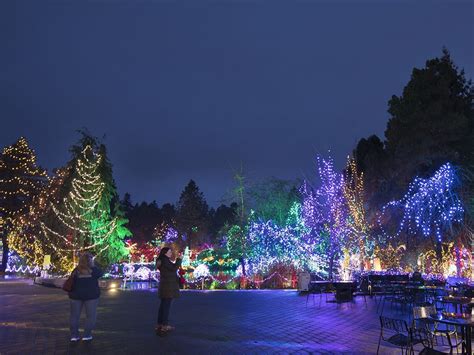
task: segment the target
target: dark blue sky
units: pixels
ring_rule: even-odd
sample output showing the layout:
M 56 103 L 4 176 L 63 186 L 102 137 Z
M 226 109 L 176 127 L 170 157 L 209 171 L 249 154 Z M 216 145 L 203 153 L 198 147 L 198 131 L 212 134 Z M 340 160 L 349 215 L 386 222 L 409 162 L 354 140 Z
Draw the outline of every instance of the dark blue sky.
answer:
M 232 171 L 242 164 L 250 180 L 273 176 L 286 179 L 314 177 L 314 155 L 330 150 L 340 168 L 359 139 L 375 133 L 382 137 L 388 117 L 386 104 L 392 94 L 400 94 L 414 66 L 422 67 L 426 59 L 441 55 L 442 45 L 449 49 L 456 64 L 465 70 L 468 78 L 473 78 L 473 4 L 469 1 L 416 1 L 359 2 L 355 1 L 188 1 L 25 1 L 5 0 L 0 2 L 0 118 L 0 146 L 10 145 L 21 135 L 26 136 L 37 153 L 40 164 L 49 169 L 63 165 L 69 158 L 68 147 L 77 140 L 76 128 L 87 127 L 96 136 L 105 135 L 120 194 L 130 191 L 133 201 L 175 202 L 189 178 L 194 179 L 211 205 L 216 205 L 232 184 Z

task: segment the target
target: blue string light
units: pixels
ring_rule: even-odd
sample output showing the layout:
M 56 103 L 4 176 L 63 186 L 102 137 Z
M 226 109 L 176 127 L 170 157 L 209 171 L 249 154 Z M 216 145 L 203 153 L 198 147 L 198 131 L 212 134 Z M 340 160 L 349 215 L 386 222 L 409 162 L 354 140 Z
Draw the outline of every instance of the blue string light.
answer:
M 386 236 L 388 235 L 383 228 L 382 218 L 389 208 L 401 208 L 403 212 L 403 216 L 395 236 L 399 236 L 402 231 L 406 229 L 411 234 L 415 234 L 420 231 L 426 238 L 434 233 L 438 242 L 442 242 L 442 233 L 446 228 L 450 228 L 454 222 L 458 223 L 463 221 L 464 210 L 461 201 L 455 191 L 456 188 L 459 184 L 455 169 L 450 163 L 446 163 L 438 169 L 432 177 L 425 179 L 416 177 L 409 187 L 408 191 L 402 199 L 390 202 L 383 207 L 378 219 L 379 224 Z

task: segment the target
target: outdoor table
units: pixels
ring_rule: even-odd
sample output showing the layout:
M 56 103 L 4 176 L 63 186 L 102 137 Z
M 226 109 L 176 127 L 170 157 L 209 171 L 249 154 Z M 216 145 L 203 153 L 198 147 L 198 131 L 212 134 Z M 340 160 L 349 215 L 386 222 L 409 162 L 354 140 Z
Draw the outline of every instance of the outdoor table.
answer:
M 436 314 L 434 315 L 430 315 L 430 319 L 437 322 L 456 326 L 461 328 L 461 336 L 463 341 L 462 346 L 462 354 L 467 354 L 472 355 L 472 330 L 474 327 L 474 315 L 469 315 L 469 318 L 464 318 L 446 317 L 441 314 Z
M 455 307 L 455 312 L 459 311 L 458 310 L 458 304 L 461 312 L 462 310 L 462 306 L 465 305 L 474 305 L 474 299 L 472 298 L 466 297 L 448 296 L 444 296 L 446 297 L 442 297 L 442 301 L 446 303 L 450 303 L 454 305 Z
M 353 287 L 354 282 L 350 281 L 312 281 L 310 282 L 312 289 L 316 288 L 321 291 L 323 287 L 333 286 L 336 292 L 335 297 L 337 302 L 346 301 L 350 301 L 353 297 L 352 293 Z

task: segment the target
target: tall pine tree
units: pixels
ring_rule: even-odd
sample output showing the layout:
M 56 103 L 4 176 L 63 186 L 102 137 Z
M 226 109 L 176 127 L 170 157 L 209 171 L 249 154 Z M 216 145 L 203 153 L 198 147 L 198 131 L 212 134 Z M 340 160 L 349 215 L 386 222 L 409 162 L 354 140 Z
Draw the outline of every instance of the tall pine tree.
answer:
M 177 219 L 176 219 L 178 230 L 182 236 L 186 236 L 186 242 L 191 249 L 207 241 L 208 225 L 208 206 L 203 195 L 194 181 L 190 179 L 190 181 L 181 194 L 177 207 Z
M 40 223 L 45 240 L 55 248 L 52 262 L 58 269 L 69 270 L 74 266 L 78 253 L 88 251 L 94 254 L 100 262 L 106 264 L 123 259 L 127 254 L 124 239 L 132 234 L 125 226 L 127 222 L 121 209 L 112 174 L 112 167 L 107 158 L 105 146 L 97 144 L 97 140 L 84 133 L 80 143 L 72 148 L 73 158 L 70 163 L 70 172 L 63 186 L 63 198 L 58 202 L 52 202 L 50 213 Z
M 5 270 L 8 257 L 8 235 L 13 229 L 16 222 L 23 216 L 28 213 L 31 205 L 35 196 L 37 196 L 48 182 L 48 177 L 45 170 L 37 166 L 35 153 L 29 146 L 27 141 L 24 137 L 20 137 L 17 142 L 10 146 L 4 148 L 3 152 L 0 158 L 0 216 L 2 228 L 1 233 L 1 238 L 3 246 L 3 253 L 2 264 L 0 270 Z

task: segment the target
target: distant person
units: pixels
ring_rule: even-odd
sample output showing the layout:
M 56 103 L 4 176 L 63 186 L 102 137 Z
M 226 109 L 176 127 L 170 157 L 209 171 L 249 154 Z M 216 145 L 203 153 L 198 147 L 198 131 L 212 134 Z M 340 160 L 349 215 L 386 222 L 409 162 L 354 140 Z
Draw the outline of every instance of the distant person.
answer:
M 85 253 L 80 256 L 78 265 L 74 270 L 72 274 L 74 279 L 72 291 L 69 292 L 70 304 L 70 323 L 71 341 L 75 342 L 80 340 L 79 333 L 79 322 L 82 309 L 84 306 L 86 314 L 86 318 L 82 340 L 85 341 L 92 341 L 92 330 L 95 328 L 97 307 L 100 295 L 98 280 L 103 274 L 99 268 L 95 266 L 92 255 L 88 253 Z
M 171 249 L 167 247 L 163 247 L 160 252 L 157 262 L 157 268 L 160 272 L 159 295 L 161 301 L 160 302 L 156 331 L 158 335 L 162 336 L 175 328 L 171 326 L 168 323 L 169 314 L 172 300 L 179 297 L 180 287 L 177 273 L 182 261 L 179 256 L 174 263 L 170 260 L 173 254 Z
M 411 281 L 414 282 L 421 284 L 424 284 L 424 280 L 421 273 L 417 270 L 415 270 L 412 275 Z

